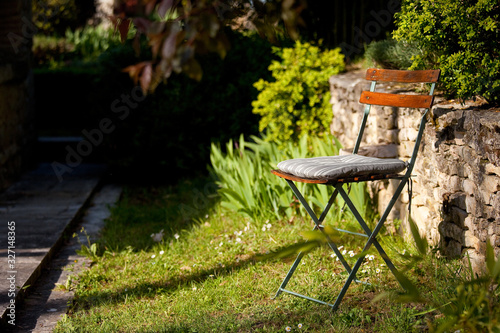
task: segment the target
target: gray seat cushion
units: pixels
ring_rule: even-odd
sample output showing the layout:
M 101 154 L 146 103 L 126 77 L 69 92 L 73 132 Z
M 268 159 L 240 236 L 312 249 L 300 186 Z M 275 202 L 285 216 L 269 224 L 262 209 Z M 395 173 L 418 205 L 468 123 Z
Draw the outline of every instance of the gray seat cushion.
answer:
M 280 162 L 277 166 L 281 171 L 303 178 L 316 179 L 323 179 L 334 180 L 338 179 L 369 175 L 392 174 L 399 173 L 407 168 L 407 163 L 397 159 L 383 159 L 358 155 L 340 155 L 338 156 L 330 156 L 293 159 Z

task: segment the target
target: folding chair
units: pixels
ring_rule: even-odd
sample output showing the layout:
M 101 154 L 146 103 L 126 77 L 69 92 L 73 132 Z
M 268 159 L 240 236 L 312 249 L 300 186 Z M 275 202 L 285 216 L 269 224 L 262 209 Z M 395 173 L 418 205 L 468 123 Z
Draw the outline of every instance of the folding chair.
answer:
M 293 192 L 310 216 L 315 224 L 314 230 L 320 230 L 325 236 L 329 246 L 336 255 L 348 273 L 348 277 L 333 304 L 310 297 L 285 289 L 304 254 L 300 252 L 277 292 L 274 299 L 284 292 L 329 306 L 334 310 L 338 308 L 351 283 L 357 280 L 356 275 L 369 249 L 374 246 L 398 281 L 403 286 L 400 275 L 377 239 L 378 235 L 395 203 L 406 184 L 410 184 L 411 173 L 414 167 L 425 125 L 427 114 L 433 103 L 433 96 L 435 85 L 439 78 L 440 70 L 403 71 L 399 70 L 367 69 L 366 80 L 371 81 L 370 91 L 363 91 L 359 102 L 366 105 L 360 128 L 352 155 L 343 155 L 293 159 L 280 162 L 277 170 L 272 170 L 273 174 L 283 178 L 287 181 Z M 415 145 L 410 159 L 407 163 L 397 159 L 383 159 L 374 157 L 362 156 L 358 154 L 371 105 L 408 108 L 415 109 L 425 109 L 422 116 Z M 339 193 L 361 227 L 363 234 L 340 229 L 335 230 L 345 232 L 366 238 L 362 254 L 352 267 L 348 264 L 338 247 L 324 230 L 322 223 Z M 383 179 L 391 179 L 400 180 L 394 194 L 373 230 L 366 223 L 350 199 L 348 193 L 344 190 L 343 185 L 355 182 L 373 181 Z M 294 182 L 329 185 L 335 189 L 319 218 L 317 216 L 299 191 Z M 431 83 L 429 94 L 422 95 L 385 93 L 375 91 L 378 82 L 419 83 Z

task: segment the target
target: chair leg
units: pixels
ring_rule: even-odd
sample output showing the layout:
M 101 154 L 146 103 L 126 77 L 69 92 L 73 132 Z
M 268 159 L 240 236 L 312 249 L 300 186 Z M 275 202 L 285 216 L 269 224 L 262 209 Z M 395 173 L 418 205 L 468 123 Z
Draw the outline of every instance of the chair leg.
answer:
M 292 276 L 300 262 L 304 255 L 304 253 L 302 252 L 300 252 L 297 257 L 289 271 L 284 279 L 281 284 L 278 290 L 275 295 L 272 299 L 276 299 L 281 293 L 285 288 L 288 282 Z
M 318 218 L 300 192 L 292 181 L 286 180 L 294 193 L 312 219 L 315 224 L 314 230 L 319 229 L 323 234 L 325 236 L 329 246 L 335 253 L 347 271 L 351 272 L 351 268 L 336 245 L 329 236 L 323 229 L 322 223 L 326 217 L 338 194 L 337 189 L 332 194 L 320 217 Z M 300 252 L 292 265 L 292 266 L 281 284 L 273 299 L 275 299 L 284 291 L 288 293 L 330 306 L 333 306 L 325 302 L 286 290 L 285 288 L 295 271 L 303 257 L 305 253 Z
M 370 229 L 351 200 L 341 184 L 336 184 L 334 193 L 331 196 L 328 203 L 319 218 L 316 215 L 293 182 L 287 179 L 287 181 L 292 190 L 312 219 L 315 224 L 314 230 L 319 229 L 325 236 L 330 247 L 335 253 L 346 270 L 349 274 L 340 292 L 335 300 L 334 304 L 330 304 L 313 298 L 284 289 L 293 275 L 305 253 L 299 253 L 291 268 L 282 283 L 273 299 L 277 298 L 282 292 L 284 292 L 326 305 L 332 307 L 332 310 L 336 310 L 340 305 L 351 283 L 356 280 L 356 275 L 363 262 L 367 252 L 372 245 L 375 247 L 397 280 L 404 289 L 403 284 L 400 280 L 401 276 L 376 238 L 378 234 L 385 222 L 397 199 L 405 186 L 405 182 L 403 178 L 386 209 L 373 230 Z M 368 238 L 365 244 L 361 255 L 352 268 L 346 261 L 337 246 L 323 229 L 322 223 L 339 193 L 342 197 L 365 233 L 361 234 L 338 229 L 340 231 L 346 232 Z
M 335 200 L 339 192 L 337 189 L 333 192 L 330 198 L 328 203 L 319 218 L 319 220 L 294 183 L 288 179 L 287 181 L 292 190 L 303 206 L 315 224 L 315 228 L 312 230 L 318 229 L 322 232 L 325 237 L 330 248 L 332 249 L 348 272 L 351 272 L 351 268 L 344 258 L 336 245 L 331 239 L 330 237 L 323 229 L 322 223 L 324 220 Z
M 347 194 L 343 189 L 341 185 L 337 185 L 335 186 L 358 222 L 369 238 L 362 252 L 366 252 L 370 247 L 373 244 L 391 271 L 402 288 L 405 289 L 403 284 L 399 279 L 400 274 L 391 261 L 385 251 L 377 240 L 376 238 L 380 230 L 384 224 L 397 199 L 402 191 L 406 183 L 402 180 L 388 205 L 373 231 L 369 228 L 350 199 Z

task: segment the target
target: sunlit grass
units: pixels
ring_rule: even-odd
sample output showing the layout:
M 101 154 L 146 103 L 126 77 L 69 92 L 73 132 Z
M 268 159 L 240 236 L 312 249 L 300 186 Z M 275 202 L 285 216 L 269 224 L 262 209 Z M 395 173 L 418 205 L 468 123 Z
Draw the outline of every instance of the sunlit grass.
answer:
M 105 227 L 98 247 L 102 254 L 90 268 L 83 272 L 73 286 L 75 290 L 75 301 L 70 311 L 58 325 L 56 332 L 76 331 L 95 332 L 280 332 L 284 331 L 325 332 L 358 332 L 362 331 L 395 332 L 420 331 L 426 326 L 423 316 L 414 316 L 423 309 L 421 305 L 403 305 L 384 300 L 372 303 L 373 298 L 380 293 L 400 288 L 379 256 L 373 251 L 367 256 L 357 276 L 372 285 L 352 283 L 339 311 L 332 313 L 329 307 L 283 293 L 278 299 L 272 299 L 294 258 L 259 261 L 257 257 L 302 240 L 301 232 L 312 230 L 312 222 L 298 218 L 293 220 L 253 222 L 221 207 L 206 181 L 196 182 L 185 182 L 176 187 L 152 188 L 128 188 Z M 318 248 L 305 256 L 287 288 L 332 303 L 347 276 L 342 266 L 327 248 Z M 348 239 L 342 250 L 350 264 L 354 263 L 362 245 Z M 433 288 L 428 272 L 424 270 L 411 278 Z M 161 242 L 155 242 L 152 238 L 163 229 Z M 401 245 L 394 245 L 394 250 L 402 252 Z M 188 215 L 182 214 L 181 209 L 189 211 Z

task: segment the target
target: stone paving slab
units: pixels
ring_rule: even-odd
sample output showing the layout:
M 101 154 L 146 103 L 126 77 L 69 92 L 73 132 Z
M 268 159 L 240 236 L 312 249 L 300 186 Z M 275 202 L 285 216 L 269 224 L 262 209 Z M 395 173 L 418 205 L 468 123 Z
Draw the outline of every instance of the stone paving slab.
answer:
M 118 201 L 122 191 L 120 186 L 112 184 L 104 184 L 93 196 L 90 204 L 75 229 L 77 236 L 68 240 L 51 260 L 50 266 L 44 268 L 41 276 L 29 291 L 20 309 L 18 308 L 16 328 L 11 330 L 20 333 L 39 333 L 52 332 L 57 323 L 67 313 L 67 309 L 73 298 L 74 294 L 71 283 L 80 272 L 90 266 L 91 262 L 88 258 L 79 255 L 75 252 L 80 249 L 82 244 L 87 244 L 86 234 L 92 243 L 96 241 L 105 221 L 110 215 L 109 207 L 113 205 Z M 84 227 L 85 233 L 79 231 Z
M 61 181 L 55 175 L 50 164 L 40 164 L 36 169 L 26 174 L 18 181 L 0 195 L 0 313 L 3 325 L 14 317 L 17 308 L 16 303 L 20 302 L 24 294 L 24 288 L 34 284 L 40 273 L 43 266 L 47 264 L 53 254 L 62 244 L 65 230 L 72 225 L 82 213 L 105 172 L 105 166 L 94 164 L 83 164 L 77 167 Z

